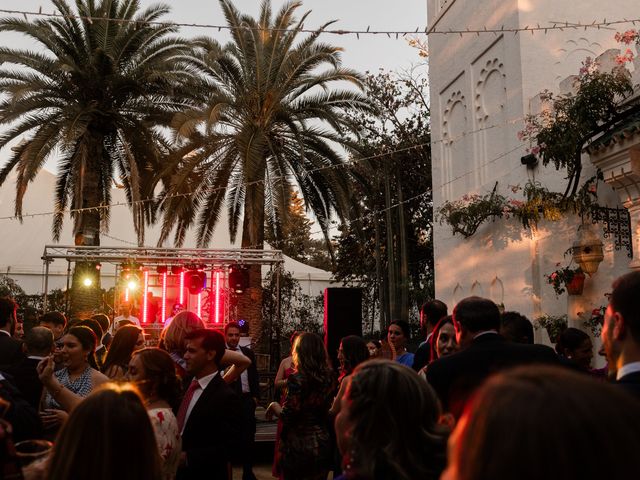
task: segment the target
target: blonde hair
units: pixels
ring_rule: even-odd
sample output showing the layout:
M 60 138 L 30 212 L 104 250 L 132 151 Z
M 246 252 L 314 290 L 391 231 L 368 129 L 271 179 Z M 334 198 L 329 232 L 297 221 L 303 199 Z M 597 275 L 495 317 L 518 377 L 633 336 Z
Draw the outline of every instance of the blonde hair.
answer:
M 192 331 L 206 328 L 205 323 L 195 313 L 187 311 L 182 311 L 173 318 L 169 325 L 164 328 L 161 334 L 161 341 L 164 349 L 170 352 L 177 352 L 184 353 L 185 347 L 185 336 Z

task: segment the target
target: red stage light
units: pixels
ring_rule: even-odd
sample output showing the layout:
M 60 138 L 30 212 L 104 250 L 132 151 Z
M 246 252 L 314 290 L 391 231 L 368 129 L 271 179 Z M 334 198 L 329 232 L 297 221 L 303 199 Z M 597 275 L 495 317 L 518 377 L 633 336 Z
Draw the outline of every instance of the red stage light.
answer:
M 145 270 L 144 273 L 144 279 L 143 302 L 143 316 L 142 321 L 143 323 L 147 323 L 148 315 L 148 297 L 147 295 L 149 279 L 149 272 Z
M 182 305 L 184 305 L 184 273 L 182 270 L 180 273 L 180 289 L 179 296 L 180 302 L 178 302 Z
M 167 273 L 163 273 L 165 274 L 162 274 L 162 310 L 161 308 L 162 316 L 162 322 L 164 323 L 166 319 L 166 304 L 167 282 Z

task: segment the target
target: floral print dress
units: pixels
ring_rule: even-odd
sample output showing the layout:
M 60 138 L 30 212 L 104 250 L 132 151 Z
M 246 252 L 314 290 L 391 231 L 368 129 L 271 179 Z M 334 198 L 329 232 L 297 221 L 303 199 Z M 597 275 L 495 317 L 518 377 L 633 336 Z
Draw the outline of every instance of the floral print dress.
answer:
M 147 411 L 154 429 L 155 435 L 159 450 L 160 455 L 163 461 L 162 468 L 162 480 L 174 480 L 179 465 L 181 449 L 181 439 L 177 420 L 173 412 L 170 408 L 154 408 Z

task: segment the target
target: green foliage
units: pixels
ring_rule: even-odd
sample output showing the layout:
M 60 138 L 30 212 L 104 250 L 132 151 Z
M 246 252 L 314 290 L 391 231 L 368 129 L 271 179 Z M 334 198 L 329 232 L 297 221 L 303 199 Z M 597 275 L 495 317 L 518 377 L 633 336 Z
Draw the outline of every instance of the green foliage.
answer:
M 533 320 L 533 325 L 536 330 L 542 328 L 546 329 L 549 335 L 549 337 L 552 343 L 556 343 L 560 334 L 567 328 L 568 324 L 567 315 L 553 316 L 545 314 Z
M 543 100 L 550 106 L 540 114 L 527 116 L 525 128 L 518 136 L 523 140 L 528 140 L 532 143 L 531 152 L 540 157 L 545 167 L 551 162 L 557 170 L 565 169 L 570 179 L 580 174 L 576 167 L 575 159 L 578 142 L 602 124 L 614 117 L 620 110 L 620 106 L 634 92 L 628 71 L 622 65 L 611 72 L 599 72 L 597 63 L 587 57 L 575 81 L 575 95 L 556 95 L 548 91 L 543 92 Z
M 21 218 L 24 193 L 46 160 L 55 155 L 58 160 L 53 236 L 58 241 L 67 209 L 96 209 L 79 212 L 71 210 L 76 244 L 99 245 L 99 232 L 108 228 L 109 208 L 100 208 L 110 204 L 113 179 L 122 183 L 134 215 L 134 223 L 139 242 L 143 241 L 145 220 L 152 220 L 152 204 L 135 202 L 152 196 L 162 158 L 166 150 L 166 141 L 155 127 L 168 127 L 172 113 L 185 107 L 186 83 L 192 76 L 183 60 L 191 48 L 188 43 L 174 36 L 178 28 L 168 23 L 158 23 L 169 11 L 167 6 L 158 5 L 142 10 L 137 0 L 77 0 L 75 10 L 64 0 L 51 0 L 63 17 L 37 20 L 8 17 L 0 20 L 0 31 L 24 34 L 39 44 L 37 51 L 6 47 L 0 48 L 0 125 L 4 126 L 0 141 L 0 148 L 5 148 L 14 140 L 21 140 L 0 172 L 0 186 L 12 170 L 17 170 L 15 215 Z
M 365 323 L 372 325 L 379 304 L 384 326 L 393 318 L 408 318 L 409 306 L 418 304 L 426 297 L 433 295 L 433 272 L 431 168 L 429 109 L 426 96 L 428 88 L 425 71 L 417 68 L 408 73 L 400 74 L 380 70 L 377 74 L 368 73 L 365 79 L 365 92 L 376 108 L 372 113 L 353 112 L 349 115 L 358 127 L 360 139 L 353 142 L 352 153 L 355 161 L 351 171 L 361 180 L 353 187 L 360 216 L 359 220 L 340 225 L 334 275 L 345 284 L 364 288 L 365 302 L 369 311 L 365 313 Z
M 293 259 L 308 265 L 325 270 L 331 270 L 332 261 L 325 242 L 311 237 L 313 222 L 306 216 L 304 202 L 295 189 L 290 194 L 289 213 L 282 221 L 282 234 L 280 238 L 276 238 L 270 229 L 266 229 L 266 241 L 275 248 L 283 251 L 283 253 Z
M 606 305 L 598 307 L 592 310 L 589 317 L 583 321 L 583 326 L 591 332 L 595 339 L 600 337 L 604 321 L 604 318 L 607 307 Z M 586 317 L 582 311 L 577 314 L 582 318 Z
M 175 116 L 172 126 L 179 145 L 165 171 L 172 173 L 171 182 L 162 193 L 160 206 L 164 216 L 161 242 L 173 233 L 176 245 L 182 244 L 188 227 L 197 226 L 197 240 L 200 247 L 208 244 L 226 202 L 231 239 L 235 239 L 242 219 L 242 247 L 247 248 L 262 248 L 266 226 L 272 238 L 283 239 L 283 227 L 289 214 L 290 191 L 297 189 L 304 200 L 305 208 L 312 211 L 326 237 L 334 213 L 343 220 L 351 210 L 351 176 L 344 166 L 344 157 L 337 147 L 353 129 L 352 121 L 343 113 L 346 108 L 363 111 L 370 108 L 367 99 L 360 94 L 361 76 L 356 72 L 341 66 L 340 48 L 318 40 L 328 23 L 309 35 L 301 32 L 309 12 L 296 19 L 299 2 L 287 3 L 277 12 L 272 12 L 270 0 L 263 2 L 257 19 L 243 14 L 229 0 L 219 0 L 233 37 L 225 46 L 210 38 L 198 38 L 193 43 L 197 73 L 204 79 L 194 93 L 200 100 L 200 105 Z M 344 82 L 357 88 L 342 89 L 338 86 Z
M 545 275 L 549 284 L 552 286 L 557 296 L 565 292 L 567 285 L 573 281 L 576 275 L 585 275 L 580 267 L 565 266 L 557 269 L 549 275 Z M 556 265 L 560 267 L 560 264 Z
M 25 318 L 32 314 L 36 315 L 44 312 L 44 295 L 40 294 L 27 294 L 18 283 L 7 275 L 0 275 L 0 296 L 8 296 L 14 299 L 18 305 L 19 311 L 23 314 Z M 47 305 L 47 311 L 59 311 L 64 312 L 65 308 L 65 293 L 60 289 L 54 289 L 48 292 Z
M 265 326 L 261 343 L 265 345 L 271 345 L 271 354 L 275 369 L 280 358 L 290 349 L 289 341 L 291 334 L 295 331 L 305 331 L 323 335 L 323 323 L 324 301 L 322 295 L 316 296 L 305 295 L 298 281 L 294 279 L 291 272 L 280 271 L 279 280 L 276 268 L 269 271 L 264 280 L 262 302 L 262 316 Z M 280 315 L 278 317 L 278 301 Z
M 458 232 L 465 237 L 469 237 L 473 235 L 481 224 L 489 219 L 501 218 L 506 214 L 507 204 L 507 200 L 504 196 L 497 194 L 495 189 L 491 192 L 483 195 L 473 194 L 465 194 L 461 199 L 453 201 L 447 201 L 438 209 L 437 218 L 440 224 L 447 223 L 451 226 L 454 235 Z
M 496 193 L 497 183 L 492 192 L 483 195 L 473 194 L 466 194 L 461 199 L 453 201 L 447 201 L 438 209 L 437 218 L 441 224 L 446 223 L 451 226 L 453 234 L 459 233 L 467 238 L 473 235 L 482 223 L 490 219 L 494 220 L 500 218 L 506 219 L 513 217 L 519 219 L 525 229 L 535 228 L 542 219 L 550 221 L 557 221 L 563 218 L 568 214 L 577 214 L 583 217 L 588 217 L 591 213 L 591 207 L 597 204 L 597 183 L 603 178 L 600 171 L 596 176 L 590 178 L 585 182 L 574 196 L 566 197 L 561 193 L 551 191 L 540 183 L 531 181 L 527 182 L 522 190 L 525 200 L 512 199 Z M 521 188 L 513 186 L 512 190 L 515 194 Z
M 548 91 L 542 92 L 542 100 L 548 105 L 541 114 L 527 116 L 525 127 L 518 135 L 521 140 L 528 140 L 531 145 L 528 151 L 541 158 L 544 166 L 551 164 L 558 170 L 566 170 L 570 181 L 566 193 L 554 192 L 537 182 L 528 182 L 523 191 L 524 201 L 504 197 L 493 192 L 482 195 L 466 195 L 459 200 L 445 202 L 438 210 L 439 221 L 450 224 L 454 233 L 460 233 L 466 237 L 472 236 L 483 222 L 490 219 L 517 217 L 525 229 L 536 227 L 541 219 L 556 221 L 571 213 L 584 217 L 589 215 L 593 205 L 597 204 L 597 182 L 602 179 L 601 171 L 578 187 L 581 167 L 576 161 L 576 150 L 589 134 L 619 113 L 624 102 L 633 92 L 630 75 L 623 65 L 626 60 L 620 60 L 621 65 L 610 72 L 600 72 L 596 62 L 587 57 L 575 81 L 575 93 L 570 95 L 556 95 Z M 637 31 L 629 31 L 622 35 L 616 35 L 616 39 L 629 43 L 638 39 Z

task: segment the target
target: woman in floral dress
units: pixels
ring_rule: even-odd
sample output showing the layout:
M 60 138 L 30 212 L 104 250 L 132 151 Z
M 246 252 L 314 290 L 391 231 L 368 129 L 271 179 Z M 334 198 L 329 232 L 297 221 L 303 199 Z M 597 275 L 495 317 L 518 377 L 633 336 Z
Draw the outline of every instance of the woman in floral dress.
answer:
M 180 459 L 181 445 L 181 440 L 179 428 L 174 412 L 179 407 L 180 391 L 180 384 L 175 372 L 174 362 L 168 353 L 157 348 L 145 348 L 134 353 L 128 366 L 128 379 L 136 383 L 144 398 L 146 407 L 153 426 L 160 455 L 163 461 L 162 470 L 162 480 L 169 480 L 175 478 Z

